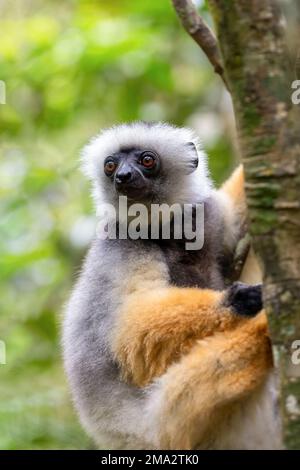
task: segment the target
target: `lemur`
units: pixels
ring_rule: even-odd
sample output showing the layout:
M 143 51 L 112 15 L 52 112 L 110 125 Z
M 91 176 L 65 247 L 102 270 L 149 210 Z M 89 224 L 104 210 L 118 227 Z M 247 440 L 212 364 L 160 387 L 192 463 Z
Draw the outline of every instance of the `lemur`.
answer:
M 136 122 L 116 126 L 103 131 L 85 147 L 82 158 L 84 173 L 91 179 L 96 209 L 109 202 L 117 207 L 119 195 L 128 196 L 128 207 L 138 201 L 147 204 L 204 204 L 204 246 L 198 251 L 187 251 L 182 240 L 106 239 L 94 239 L 66 309 L 63 330 L 64 363 L 74 401 L 83 426 L 99 446 L 114 449 L 240 449 L 281 448 L 274 369 L 265 313 L 262 309 L 260 268 L 252 250 L 249 254 L 240 280 L 256 285 L 249 285 L 239 282 L 225 287 L 224 266 L 233 254 L 246 216 L 243 170 L 240 166 L 219 190 L 215 189 L 208 173 L 206 157 L 193 131 L 163 123 Z

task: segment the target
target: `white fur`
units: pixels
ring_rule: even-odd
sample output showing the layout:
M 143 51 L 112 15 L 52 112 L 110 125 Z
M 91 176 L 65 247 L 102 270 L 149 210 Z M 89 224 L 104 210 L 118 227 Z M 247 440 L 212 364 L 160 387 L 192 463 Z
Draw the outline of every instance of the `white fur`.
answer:
M 198 138 L 190 128 L 179 128 L 166 123 L 154 123 L 134 122 L 129 124 L 123 124 L 106 129 L 95 137 L 91 141 L 84 149 L 82 155 L 82 168 L 87 177 L 93 181 L 93 195 L 96 203 L 107 202 L 107 197 L 103 190 L 103 163 L 105 158 L 117 152 L 123 148 L 135 147 L 154 151 L 162 158 L 163 164 L 175 173 L 173 184 L 168 190 L 168 201 L 162 201 L 171 204 L 176 202 L 183 203 L 190 203 L 201 202 L 209 196 L 212 184 L 208 174 L 206 155 L 201 148 Z M 186 171 L 191 159 L 193 150 L 187 147 L 188 142 L 193 142 L 197 149 L 199 161 L 197 169 L 189 175 Z M 180 178 L 181 172 L 185 177 Z

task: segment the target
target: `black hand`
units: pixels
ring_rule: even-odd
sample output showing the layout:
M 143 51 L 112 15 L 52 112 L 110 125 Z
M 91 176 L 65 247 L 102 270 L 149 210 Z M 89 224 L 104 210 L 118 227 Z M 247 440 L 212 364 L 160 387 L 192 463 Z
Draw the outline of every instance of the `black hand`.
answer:
M 256 285 L 248 285 L 240 282 L 236 282 L 228 289 L 227 294 L 225 301 L 225 305 L 230 307 L 233 309 L 234 313 L 245 316 L 254 316 L 263 308 L 262 295 L 262 287 L 260 284 Z

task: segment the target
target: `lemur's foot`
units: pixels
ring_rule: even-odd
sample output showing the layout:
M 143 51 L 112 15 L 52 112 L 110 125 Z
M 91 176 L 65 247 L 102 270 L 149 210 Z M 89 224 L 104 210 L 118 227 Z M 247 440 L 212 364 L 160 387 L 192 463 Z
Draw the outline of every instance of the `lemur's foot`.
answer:
M 236 282 L 228 288 L 225 302 L 226 306 L 233 308 L 234 313 L 245 316 L 254 316 L 263 308 L 262 293 L 262 287 L 260 284 L 254 285 L 248 285 L 240 282 Z

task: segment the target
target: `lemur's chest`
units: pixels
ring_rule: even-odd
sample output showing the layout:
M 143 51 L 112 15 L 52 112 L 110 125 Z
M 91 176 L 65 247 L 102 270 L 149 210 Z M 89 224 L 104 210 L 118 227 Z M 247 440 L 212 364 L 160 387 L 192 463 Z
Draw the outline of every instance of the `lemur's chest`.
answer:
M 217 252 L 213 252 L 209 243 L 204 243 L 202 249 L 193 251 L 193 250 L 185 250 L 185 244 L 181 242 L 171 241 L 168 243 L 161 243 L 159 244 L 167 264 L 170 278 L 170 282 L 174 285 L 181 287 L 194 287 L 205 288 L 222 289 L 224 286 L 224 282 L 219 264 Z
M 204 235 L 202 248 L 197 250 L 186 250 L 186 240 L 160 240 L 158 244 L 163 254 L 167 264 L 171 283 L 177 286 L 194 287 L 220 289 L 224 289 L 224 277 L 222 272 L 220 256 L 222 251 L 223 241 L 223 226 L 220 215 L 212 199 L 207 199 L 204 204 L 204 220 L 203 233 Z M 195 216 L 195 212 L 193 212 L 193 217 Z

